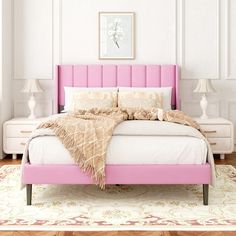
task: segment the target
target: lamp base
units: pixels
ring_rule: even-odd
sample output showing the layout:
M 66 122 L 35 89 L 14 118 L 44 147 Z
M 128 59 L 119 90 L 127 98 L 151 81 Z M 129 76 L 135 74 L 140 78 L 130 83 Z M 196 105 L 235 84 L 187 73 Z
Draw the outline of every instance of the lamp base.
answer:
M 206 112 L 208 103 L 206 97 L 205 93 L 204 95 L 203 93 L 202 98 L 200 102 L 200 106 L 202 110 L 202 116 L 199 118 L 204 119 L 208 119 L 207 113 Z
M 35 119 L 36 117 L 34 113 L 35 108 L 36 104 L 35 97 L 34 99 L 34 94 L 32 93 L 30 98 L 28 102 L 28 106 L 30 110 L 30 116 L 29 114 L 28 119 Z
M 30 115 L 26 118 L 31 119 L 36 119 L 36 116 L 34 115 Z
M 206 115 L 203 115 L 199 118 L 202 119 L 207 119 L 210 118 Z

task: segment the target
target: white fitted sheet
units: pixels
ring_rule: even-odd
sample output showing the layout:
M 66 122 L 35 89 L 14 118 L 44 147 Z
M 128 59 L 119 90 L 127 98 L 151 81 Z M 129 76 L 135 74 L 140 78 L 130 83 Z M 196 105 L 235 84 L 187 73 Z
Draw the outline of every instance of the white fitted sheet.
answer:
M 111 140 L 108 147 L 106 160 L 106 164 L 202 164 L 206 163 L 207 149 L 206 143 L 202 140 L 194 137 L 172 136 L 159 136 L 151 135 L 153 136 L 143 135 L 145 136 L 120 135 L 116 134 Z M 29 145 L 29 156 L 31 164 L 75 164 L 68 151 L 57 137 L 53 136 L 44 136 L 32 139 Z

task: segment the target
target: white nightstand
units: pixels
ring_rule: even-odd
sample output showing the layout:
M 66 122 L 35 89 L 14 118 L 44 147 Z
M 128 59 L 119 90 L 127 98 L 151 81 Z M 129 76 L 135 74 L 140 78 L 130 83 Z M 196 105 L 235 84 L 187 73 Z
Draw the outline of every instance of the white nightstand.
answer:
M 206 119 L 194 118 L 199 124 L 202 129 L 205 133 L 212 148 L 213 153 L 216 154 L 220 154 L 220 158 L 223 159 L 225 158 L 225 154 L 232 153 L 234 149 L 234 132 L 233 123 L 223 118 L 212 118 Z
M 22 118 L 15 118 L 5 122 L 3 128 L 3 148 L 4 152 L 8 154 L 12 154 L 12 158 L 15 159 L 17 158 L 17 154 L 22 154 L 24 150 L 26 143 L 32 132 L 37 126 L 38 124 L 42 122 L 45 118 L 32 119 Z

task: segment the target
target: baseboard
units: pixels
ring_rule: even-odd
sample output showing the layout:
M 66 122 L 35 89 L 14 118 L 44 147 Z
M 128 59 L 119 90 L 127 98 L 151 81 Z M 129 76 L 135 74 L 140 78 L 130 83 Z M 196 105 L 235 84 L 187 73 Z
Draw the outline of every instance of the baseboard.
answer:
M 4 152 L 0 152 L 0 160 L 4 159 L 6 155 Z

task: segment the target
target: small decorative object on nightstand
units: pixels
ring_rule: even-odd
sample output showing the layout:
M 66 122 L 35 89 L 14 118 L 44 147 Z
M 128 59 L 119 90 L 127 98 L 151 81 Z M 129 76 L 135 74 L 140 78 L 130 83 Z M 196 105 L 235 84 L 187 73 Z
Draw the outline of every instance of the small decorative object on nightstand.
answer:
M 37 126 L 38 124 L 42 122 L 45 118 L 34 119 L 20 118 L 15 118 L 5 122 L 3 128 L 3 148 L 4 152 L 8 154 L 12 154 L 13 159 L 17 159 L 17 154 L 22 154 L 24 150 L 26 144 L 32 132 Z
M 32 94 L 28 102 L 28 106 L 30 110 L 30 116 L 29 114 L 28 119 L 35 119 L 36 117 L 34 113 L 35 108 L 36 104 L 35 97 L 34 98 L 34 93 L 38 93 L 43 92 L 42 88 L 41 88 L 38 80 L 36 79 L 28 79 L 30 80 L 26 80 L 26 83 L 24 87 L 21 92 L 28 93 Z
M 211 83 L 211 80 L 209 79 L 199 79 L 197 86 L 194 91 L 194 92 L 198 93 L 202 93 L 202 100 L 201 98 L 200 104 L 202 111 L 202 116 L 199 118 L 204 119 L 208 119 L 207 113 L 206 112 L 208 103 L 206 98 L 206 94 L 208 93 L 215 92 L 215 90 Z
M 205 133 L 210 144 L 212 148 L 213 153 L 216 154 L 220 154 L 220 158 L 223 159 L 225 158 L 225 154 L 228 154 L 233 152 L 234 146 L 234 132 L 233 123 L 223 118 L 212 118 L 206 119 L 194 118 L 199 124 L 201 128 L 204 132 Z

